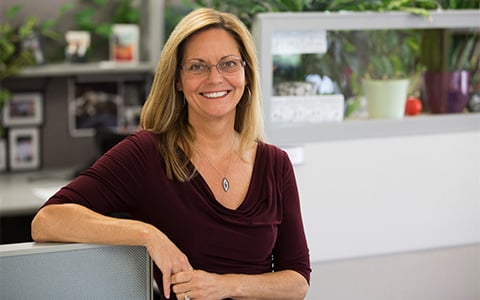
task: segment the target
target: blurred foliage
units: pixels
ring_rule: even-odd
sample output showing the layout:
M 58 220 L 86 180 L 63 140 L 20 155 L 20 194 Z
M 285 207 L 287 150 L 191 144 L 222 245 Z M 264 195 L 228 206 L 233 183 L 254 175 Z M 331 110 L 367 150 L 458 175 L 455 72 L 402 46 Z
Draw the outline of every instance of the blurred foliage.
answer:
M 5 15 L 0 24 L 0 81 L 17 74 L 26 66 L 33 65 L 37 63 L 31 50 L 24 47 L 23 42 L 34 35 L 39 39 L 59 40 L 60 36 L 54 28 L 60 17 L 67 11 L 74 7 L 70 4 L 66 4 L 60 7 L 53 18 L 42 22 L 35 16 L 30 16 L 20 21 L 18 27 L 12 24 L 18 24 L 17 16 L 22 9 L 22 4 L 15 4 L 7 8 Z M 11 92 L 2 85 L 0 88 L 0 112 L 5 102 L 9 100 L 11 96 Z M 0 126 L 0 136 L 3 136 L 3 127 Z
M 106 39 L 110 37 L 113 23 L 138 23 L 140 19 L 140 11 L 134 0 L 85 0 L 77 8 L 74 14 L 74 20 L 78 31 L 79 30 L 84 30 L 98 35 Z M 98 17 L 101 14 L 105 14 L 109 16 L 108 20 L 101 20 L 105 18 Z M 113 9 L 112 13 L 108 10 Z
M 438 2 L 476 2 L 472 0 L 457 1 L 415 0 L 366 0 L 362 1 L 354 0 L 209 0 L 189 0 L 193 5 L 201 7 L 211 7 L 218 10 L 231 12 L 236 15 L 251 29 L 256 13 L 273 12 L 278 12 L 323 11 L 404 11 L 416 14 L 429 15 L 425 10 L 435 9 L 442 5 L 446 7 L 451 4 L 441 4 Z

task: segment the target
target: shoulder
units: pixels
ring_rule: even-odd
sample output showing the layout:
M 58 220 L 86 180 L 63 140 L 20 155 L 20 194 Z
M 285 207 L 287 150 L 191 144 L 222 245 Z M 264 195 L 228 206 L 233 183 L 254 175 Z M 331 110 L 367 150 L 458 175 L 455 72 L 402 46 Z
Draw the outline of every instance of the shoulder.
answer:
M 257 153 L 258 154 L 271 158 L 279 159 L 283 160 L 287 159 L 288 161 L 288 155 L 286 151 L 275 145 L 264 142 L 258 142 Z
M 257 151 L 257 162 L 264 162 L 273 167 L 281 169 L 287 168 L 288 170 L 291 166 L 291 162 L 289 157 L 286 151 L 275 145 L 264 142 L 258 142 Z
M 107 152 L 108 155 L 127 157 L 142 155 L 148 156 L 150 157 L 158 152 L 159 138 L 157 134 L 142 129 L 133 133 L 125 138 L 115 146 Z
M 140 129 L 139 129 L 123 140 L 129 142 L 134 145 L 137 145 L 141 147 L 145 147 L 152 146 L 156 149 L 159 141 L 159 136 L 156 134 L 146 130 Z
M 140 129 L 136 131 L 131 135 L 128 137 L 136 141 L 145 142 L 158 142 L 159 138 L 157 134 L 154 133 L 147 130 L 141 129 Z

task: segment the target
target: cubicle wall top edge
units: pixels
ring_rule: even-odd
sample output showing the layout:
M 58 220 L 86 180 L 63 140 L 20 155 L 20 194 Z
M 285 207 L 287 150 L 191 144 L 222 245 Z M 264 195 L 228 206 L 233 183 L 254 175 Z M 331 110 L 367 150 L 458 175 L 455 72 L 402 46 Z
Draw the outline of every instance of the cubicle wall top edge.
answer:
M 474 9 L 461 9 L 459 10 L 441 10 L 429 11 L 429 16 L 426 16 L 405 12 L 390 11 L 386 12 L 375 12 L 371 11 L 355 12 L 346 11 L 336 12 L 270 12 L 257 14 L 254 26 L 258 26 L 265 21 L 269 22 L 273 30 L 300 30 L 304 29 L 304 23 L 312 22 L 316 24 L 319 30 L 344 30 L 395 29 L 417 29 L 450 28 L 480 28 L 480 10 Z
M 47 253 L 65 251 L 79 250 L 86 249 L 95 248 L 114 247 L 116 246 L 110 245 L 91 244 L 77 243 L 47 243 L 28 242 L 22 243 L 8 244 L 0 245 L 0 257 L 14 256 Z

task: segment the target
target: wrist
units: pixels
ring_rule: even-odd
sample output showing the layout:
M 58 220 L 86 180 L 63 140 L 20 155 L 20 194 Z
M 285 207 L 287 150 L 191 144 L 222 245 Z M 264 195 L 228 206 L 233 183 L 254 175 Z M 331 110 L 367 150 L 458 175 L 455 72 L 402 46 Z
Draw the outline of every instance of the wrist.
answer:
M 157 228 L 152 225 L 147 223 L 139 222 L 138 235 L 136 236 L 138 236 L 140 240 L 138 244 L 143 246 L 147 248 L 147 249 L 151 248 L 151 246 L 155 244 L 154 240 L 156 235 L 160 232 Z
M 231 298 L 242 297 L 242 275 L 240 274 L 226 274 L 224 275 L 220 275 L 221 277 L 226 295 L 224 295 L 224 298 Z

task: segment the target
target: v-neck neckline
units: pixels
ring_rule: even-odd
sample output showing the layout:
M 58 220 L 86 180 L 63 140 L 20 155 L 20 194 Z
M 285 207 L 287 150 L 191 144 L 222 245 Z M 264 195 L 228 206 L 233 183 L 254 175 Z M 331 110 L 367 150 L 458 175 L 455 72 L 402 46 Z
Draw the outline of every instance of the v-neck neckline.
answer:
M 263 146 L 261 142 L 257 142 L 257 148 L 255 152 L 255 156 L 251 175 L 246 194 L 244 198 L 236 209 L 232 209 L 225 206 L 216 198 L 214 193 L 208 184 L 206 180 L 202 175 L 195 167 L 195 166 L 189 158 L 188 167 L 191 170 L 196 170 L 196 173 L 191 180 L 198 183 L 201 187 L 207 194 L 209 202 L 218 207 L 224 210 L 231 212 L 241 212 L 243 207 L 248 204 L 248 201 L 252 192 L 253 186 L 254 181 L 257 175 L 258 169 L 258 165 L 259 155 L 262 150 L 263 152 Z M 188 157 L 183 150 L 182 149 L 182 154 L 186 157 Z

